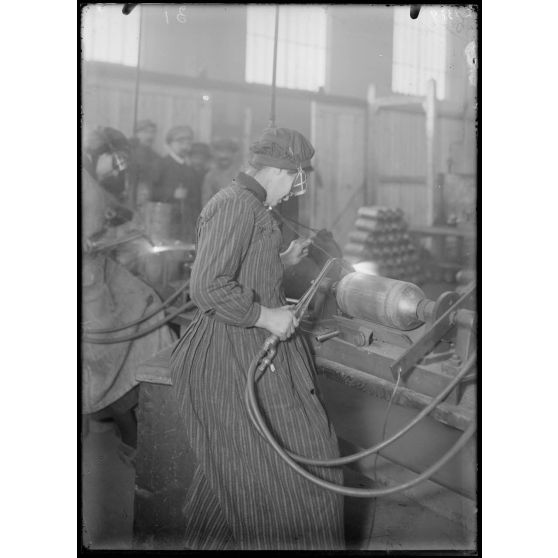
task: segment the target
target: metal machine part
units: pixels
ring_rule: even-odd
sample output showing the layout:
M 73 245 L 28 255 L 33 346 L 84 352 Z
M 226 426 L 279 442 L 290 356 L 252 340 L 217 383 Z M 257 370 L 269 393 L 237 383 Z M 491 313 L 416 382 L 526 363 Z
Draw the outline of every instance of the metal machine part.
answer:
M 423 291 L 414 284 L 378 276 L 355 272 L 345 276 L 336 286 L 336 299 L 340 309 L 345 313 L 355 318 L 369 320 L 375 323 L 405 331 L 414 329 L 421 325 L 433 312 L 434 302 L 427 299 Z
M 395 361 L 391 367 L 392 373 L 396 378 L 398 374 L 403 375 L 419 362 L 425 355 L 429 353 L 445 334 L 459 322 L 467 322 L 468 328 L 461 328 L 462 336 L 458 339 L 460 347 L 457 349 L 457 353 L 466 350 L 467 353 L 471 351 L 474 343 L 467 341 L 474 337 L 474 318 L 470 319 L 459 318 L 461 310 L 470 300 L 476 291 L 476 284 L 473 283 L 463 295 L 457 300 L 447 305 L 449 306 L 431 325 L 412 346 L 408 349 Z M 469 349 L 461 349 L 462 344 L 467 344 Z M 470 314 L 469 310 L 464 311 Z

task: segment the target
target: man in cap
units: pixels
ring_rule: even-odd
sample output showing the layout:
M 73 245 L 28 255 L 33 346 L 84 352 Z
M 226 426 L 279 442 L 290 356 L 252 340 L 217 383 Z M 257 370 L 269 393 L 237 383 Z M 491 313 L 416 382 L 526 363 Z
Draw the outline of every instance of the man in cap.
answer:
M 170 203 L 174 206 L 175 233 L 184 240 L 193 238 L 195 222 L 200 212 L 200 193 L 195 174 L 189 163 L 189 157 L 193 140 L 193 130 L 188 126 L 177 126 L 170 129 L 166 137 L 168 155 L 162 159 L 160 174 L 151 196 L 151 201 Z
M 216 194 L 202 210 L 197 227 L 197 253 L 190 280 L 190 296 L 198 307 L 198 313 L 174 350 L 171 359 L 171 370 L 179 411 L 186 425 L 189 443 L 197 462 L 184 513 L 186 519 L 185 544 L 190 549 L 310 549 L 333 550 L 343 548 L 343 497 L 315 486 L 288 467 L 260 435 L 250 420 L 244 401 L 246 374 L 251 362 L 271 333 L 282 339 L 273 362 L 274 371 L 267 370 L 258 381 L 258 395 L 264 414 L 284 446 L 299 454 L 327 459 L 339 456 L 337 440 L 315 384 L 315 369 L 303 339 L 295 332 L 297 322 L 281 288 L 284 269 L 301 261 L 309 244 L 293 242 L 286 252 L 280 253 L 281 233 L 268 208 L 284 200 L 304 193 L 314 149 L 303 135 L 291 129 L 267 129 L 251 149 L 250 165 L 233 183 Z M 316 467 L 312 472 L 331 482 L 342 483 L 342 470 Z
M 194 142 L 192 146 L 190 154 L 190 163 L 195 172 L 203 179 L 209 170 L 210 160 L 211 162 L 211 152 L 208 144 L 201 142 Z
M 148 119 L 137 121 L 135 129 L 134 137 L 129 140 L 130 146 L 130 158 L 129 171 L 130 187 L 133 189 L 135 197 L 135 203 L 139 205 L 150 199 L 154 184 L 157 182 L 159 176 L 161 160 L 160 156 L 153 148 L 154 143 L 157 131 L 157 127 L 155 123 Z
M 238 146 L 237 142 L 231 139 L 224 138 L 215 140 L 212 144 L 212 153 L 215 164 L 205 177 L 202 188 L 202 207 L 219 191 L 229 185 L 237 175 L 240 169 L 236 157 L 238 150 Z

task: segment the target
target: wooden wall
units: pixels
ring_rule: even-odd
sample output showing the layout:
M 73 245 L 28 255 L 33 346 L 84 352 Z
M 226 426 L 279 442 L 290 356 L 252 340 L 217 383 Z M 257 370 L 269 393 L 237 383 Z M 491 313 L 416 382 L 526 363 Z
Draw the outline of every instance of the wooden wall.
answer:
M 366 191 L 366 108 L 333 105 L 314 101 L 311 108 L 312 122 L 311 141 L 317 151 L 313 161 L 315 172 L 311 175 L 308 194 L 301 201 L 301 216 L 311 227 L 319 229 L 326 228 L 332 231 L 337 242 L 341 245 L 345 245 L 356 218 L 357 209 L 365 203 Z
M 370 197 L 376 204 L 402 208 L 410 225 L 428 225 L 428 201 L 426 179 L 427 173 L 426 120 L 424 111 L 401 107 L 382 107 L 375 111 L 369 120 L 369 171 L 371 192 Z M 434 151 L 435 155 L 435 173 L 445 173 L 458 163 L 462 172 L 475 175 L 475 162 L 467 143 L 474 134 L 474 123 L 470 115 L 463 118 L 461 114 L 444 111 L 436 118 Z
M 206 142 L 211 139 L 212 117 L 211 103 L 204 101 L 201 90 L 189 87 L 158 84 L 152 81 L 142 81 L 138 104 L 138 119 L 149 118 L 158 124 L 159 131 L 155 147 L 163 153 L 164 147 L 164 135 L 172 126 L 185 124 L 192 127 L 197 140 Z M 133 129 L 135 83 L 130 79 L 93 74 L 89 75 L 82 89 L 83 120 L 87 127 L 104 126 L 111 126 L 131 137 Z
M 278 90 L 277 105 L 278 125 L 297 129 L 311 140 L 316 149 L 314 164 L 316 172 L 311 175 L 309 193 L 299 200 L 301 222 L 315 228 L 330 228 L 341 245 L 345 243 L 356 218 L 356 210 L 362 205 L 372 203 L 402 208 L 410 225 L 427 225 L 428 221 L 426 127 L 424 110 L 420 107 L 381 106 L 372 112 L 365 102 L 330 96 Z M 146 72 L 142 78 L 139 100 L 138 117 L 153 119 L 159 126 L 156 148 L 164 153 L 164 134 L 172 125 L 187 124 L 193 128 L 196 140 L 208 142 L 216 136 L 233 136 L 240 140 L 245 155 L 248 146 L 267 124 L 269 105 L 269 87 L 238 86 L 200 81 L 192 78 L 175 77 Z M 109 125 L 131 136 L 134 105 L 134 70 L 104 64 L 85 64 L 82 91 L 83 122 L 88 126 Z M 473 116 L 445 109 L 437 116 L 435 139 L 435 172 L 447 172 L 450 158 L 461 172 L 475 176 L 475 129 Z M 297 210 L 293 208 L 288 212 L 295 217 Z M 204 101 L 203 95 L 209 96 L 209 101 Z

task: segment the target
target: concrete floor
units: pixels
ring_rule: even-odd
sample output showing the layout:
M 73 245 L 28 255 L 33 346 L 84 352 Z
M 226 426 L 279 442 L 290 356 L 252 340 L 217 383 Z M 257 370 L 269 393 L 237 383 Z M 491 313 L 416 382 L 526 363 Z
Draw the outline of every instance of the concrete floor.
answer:
M 119 438 L 112 424 L 92 423 L 90 430 L 83 440 L 83 542 L 89 549 L 132 549 L 133 513 L 135 472 L 132 466 L 123 464 L 118 455 Z M 348 549 L 391 550 L 462 549 L 471 545 L 463 539 L 463 527 L 426 509 L 403 495 L 379 499 L 376 503 L 374 526 L 371 539 L 370 529 L 374 515 L 374 500 L 347 498 L 345 502 L 345 524 Z M 353 486 L 372 487 L 372 481 L 356 472 L 346 469 L 345 482 Z
M 120 460 L 118 453 L 119 438 L 113 425 L 91 421 L 90 430 L 84 438 L 82 445 L 82 484 L 83 544 L 91 549 L 130 549 L 132 545 L 133 513 L 135 475 L 134 468 Z

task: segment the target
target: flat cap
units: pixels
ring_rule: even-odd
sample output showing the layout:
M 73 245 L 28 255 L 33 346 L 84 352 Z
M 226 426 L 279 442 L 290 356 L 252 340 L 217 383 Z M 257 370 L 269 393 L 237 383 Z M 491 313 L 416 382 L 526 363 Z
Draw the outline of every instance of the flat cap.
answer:
M 194 134 L 192 128 L 186 125 L 178 126 L 173 127 L 167 132 L 166 139 L 167 144 L 171 143 L 176 139 L 180 137 L 184 137 L 186 135 L 190 136 L 193 139 Z
M 300 167 L 306 170 L 312 170 L 311 159 L 315 152 L 314 148 L 306 138 L 300 133 L 294 130 L 283 128 L 266 128 L 259 139 L 250 146 L 250 163 L 260 165 L 274 167 L 282 169 L 296 170 Z
M 152 120 L 148 119 L 142 119 L 144 120 L 139 120 L 136 124 L 135 128 L 135 132 L 139 132 L 150 128 L 155 129 L 157 128 L 157 126 Z

